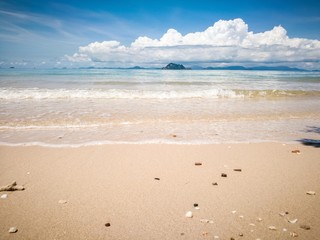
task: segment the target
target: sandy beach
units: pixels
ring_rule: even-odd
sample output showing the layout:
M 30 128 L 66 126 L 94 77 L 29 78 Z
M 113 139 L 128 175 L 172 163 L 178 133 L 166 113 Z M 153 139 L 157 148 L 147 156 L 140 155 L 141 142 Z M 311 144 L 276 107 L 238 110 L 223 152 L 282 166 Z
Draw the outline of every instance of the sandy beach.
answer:
M 297 239 L 319 239 L 320 233 L 320 155 L 319 148 L 297 144 L 267 143 L 246 144 L 182 145 L 158 145 L 154 144 L 140 145 L 108 145 L 73 148 L 53 148 L 36 146 L 20 147 L 0 146 L 0 187 L 15 181 L 25 187 L 25 191 L 0 192 L 0 196 L 8 195 L 0 199 L 0 239 L 164 239 L 293 239 L 292 235 L 297 235 Z M 188 219 L 185 215 L 189 210 L 194 217 Z M 8 232 L 11 227 L 16 227 L 18 231 L 14 233 Z M 308 195 L 307 191 L 313 191 L 316 195 Z M 301 153 L 292 153 L 297 149 Z M 228 177 L 221 177 L 222 172 Z

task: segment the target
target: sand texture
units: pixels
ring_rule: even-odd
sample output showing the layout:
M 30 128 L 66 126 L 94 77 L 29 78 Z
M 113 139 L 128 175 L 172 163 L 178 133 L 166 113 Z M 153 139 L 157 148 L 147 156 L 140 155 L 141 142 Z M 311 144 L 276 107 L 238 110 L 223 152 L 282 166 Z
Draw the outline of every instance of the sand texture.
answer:
M 303 239 L 307 240 L 320 239 L 320 149 L 309 146 L 275 143 L 255 143 L 251 144 L 179 145 L 110 145 L 73 148 L 50 148 L 37 146 L 23 147 L 0 146 L 0 186 L 5 186 L 15 181 L 26 189 L 19 191 L 1 191 L 0 196 L 8 194 L 0 199 L 0 239 L 53 239 L 95 239 L 139 240 L 162 239 L 194 239 Z M 9 233 L 11 227 L 16 227 L 17 232 Z M 192 217 L 185 217 L 190 210 Z

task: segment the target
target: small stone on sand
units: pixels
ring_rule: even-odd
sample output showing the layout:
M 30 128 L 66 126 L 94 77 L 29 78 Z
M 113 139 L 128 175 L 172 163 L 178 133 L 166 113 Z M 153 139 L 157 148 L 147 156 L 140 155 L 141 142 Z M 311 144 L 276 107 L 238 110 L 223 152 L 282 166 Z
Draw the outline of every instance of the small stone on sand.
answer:
M 178 136 L 176 134 L 172 134 L 172 137 L 176 138 Z
M 292 150 L 292 153 L 299 154 L 300 154 L 300 150 Z
M 262 221 L 262 218 L 257 218 L 257 221 L 260 222 Z
M 196 162 L 195 165 L 197 166 L 201 166 L 203 164 L 199 162 Z
M 221 177 L 227 177 L 227 174 L 223 173 L 222 172 Z
M 110 223 L 106 223 L 105 226 L 106 227 L 110 227 L 112 225 Z
M 283 228 L 283 232 L 287 232 L 287 229 L 285 228 Z
M 206 219 L 200 219 L 200 222 L 205 223 L 209 223 L 210 220 Z
M 192 218 L 193 217 L 193 213 L 190 211 L 188 211 L 185 215 L 186 218 Z
M 232 213 L 235 214 L 236 212 L 236 210 L 233 210 Z
M 58 203 L 61 204 L 66 204 L 68 202 L 65 200 L 59 200 Z
M 154 180 L 160 180 L 160 178 L 154 178 Z
M 213 182 L 212 185 L 217 186 L 219 184 L 217 182 Z
M 214 239 L 219 239 L 219 236 L 214 236 Z
M 305 230 L 310 230 L 311 228 L 309 225 L 303 224 L 299 226 L 301 227 L 299 228 L 301 228 Z
M 243 170 L 241 169 L 234 169 L 234 171 L 241 172 Z
M 278 229 L 274 226 L 269 226 L 268 229 L 271 230 L 276 231 Z
M 255 226 L 255 224 L 253 223 L 248 224 L 251 226 Z
M 15 227 L 11 227 L 8 232 L 11 233 L 15 233 L 19 230 Z

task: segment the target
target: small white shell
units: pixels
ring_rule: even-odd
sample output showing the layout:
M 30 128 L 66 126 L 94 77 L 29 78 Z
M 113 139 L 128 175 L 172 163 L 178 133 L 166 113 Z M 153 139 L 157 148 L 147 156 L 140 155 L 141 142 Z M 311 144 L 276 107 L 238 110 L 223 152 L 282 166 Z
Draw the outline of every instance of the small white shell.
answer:
M 274 231 L 278 229 L 274 226 L 269 226 L 268 228 L 269 230 L 273 230 Z
M 192 218 L 193 217 L 193 213 L 190 211 L 188 211 L 185 215 L 186 218 Z
M 309 195 L 315 195 L 316 194 L 315 191 L 307 191 L 306 194 Z
M 294 224 L 299 220 L 297 219 L 292 219 L 294 220 L 287 219 L 287 221 L 293 224 Z
M 5 199 L 9 196 L 7 194 L 3 194 L 3 196 L 2 194 L 0 198 L 3 199 Z
M 8 232 L 11 233 L 15 233 L 19 230 L 15 227 L 11 227 Z

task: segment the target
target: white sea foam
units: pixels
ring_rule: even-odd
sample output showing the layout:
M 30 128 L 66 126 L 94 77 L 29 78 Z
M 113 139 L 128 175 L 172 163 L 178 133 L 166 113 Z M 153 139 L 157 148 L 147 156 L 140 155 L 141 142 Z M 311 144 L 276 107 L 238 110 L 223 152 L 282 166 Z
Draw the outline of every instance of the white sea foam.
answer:
M 194 90 L 186 90 L 176 91 L 178 90 L 163 91 L 153 90 L 155 91 L 147 90 L 143 90 L 111 89 L 107 90 L 99 89 L 47 89 L 34 88 L 20 89 L 11 88 L 7 89 L 3 88 L 0 91 L 0 100 L 32 100 L 53 99 L 51 100 L 60 99 L 174 99 L 197 98 L 240 98 L 244 96 L 243 94 L 237 94 L 234 90 L 222 89 Z

